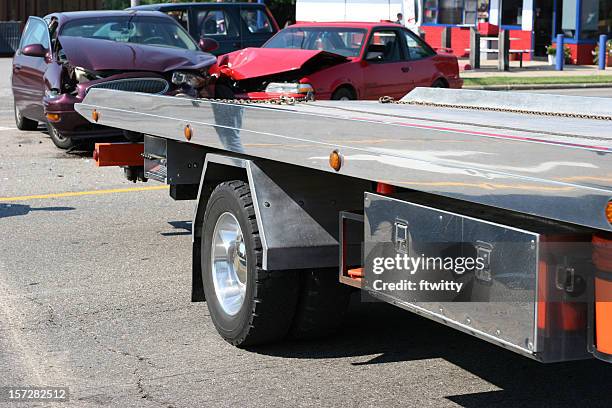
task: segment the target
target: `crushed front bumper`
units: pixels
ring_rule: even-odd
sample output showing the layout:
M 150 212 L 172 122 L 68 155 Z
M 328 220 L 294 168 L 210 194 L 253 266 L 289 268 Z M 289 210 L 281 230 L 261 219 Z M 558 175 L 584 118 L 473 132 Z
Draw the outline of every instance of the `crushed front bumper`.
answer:
M 63 135 L 74 139 L 95 138 L 95 137 L 121 135 L 123 131 L 105 126 L 92 124 L 74 110 L 74 104 L 82 101 L 81 97 L 68 94 L 62 94 L 56 98 L 43 97 L 43 103 L 45 115 L 50 114 L 58 115 L 59 119 L 55 120 L 49 120 L 49 123 Z

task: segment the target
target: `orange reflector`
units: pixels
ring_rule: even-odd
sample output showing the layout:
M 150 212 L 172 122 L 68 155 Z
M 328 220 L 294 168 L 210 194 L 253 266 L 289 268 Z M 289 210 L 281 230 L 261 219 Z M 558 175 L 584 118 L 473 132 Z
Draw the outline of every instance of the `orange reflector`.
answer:
M 595 280 L 595 308 L 596 348 L 598 352 L 607 354 L 612 356 L 612 280 L 597 278 Z
M 193 135 L 193 131 L 189 124 L 184 127 L 184 136 L 186 139 L 186 140 L 190 141 Z
M 98 111 L 94 109 L 92 112 L 91 117 L 92 115 L 92 119 L 94 122 L 98 122 L 100 115 Z
M 342 157 L 338 151 L 336 150 L 335 150 L 330 154 L 329 159 L 329 163 L 330 167 L 334 169 L 335 171 L 339 171 L 341 168 L 343 163 L 342 162 Z
M 379 182 L 378 181 L 376 191 L 378 194 L 387 195 L 395 193 L 395 186 Z
M 538 286 L 537 293 L 538 291 L 537 313 L 537 324 L 538 328 L 544 330 L 548 327 L 547 312 L 547 302 L 548 290 L 547 286 L 548 278 L 548 265 L 545 261 L 539 260 L 538 279 Z
M 593 236 L 592 240 L 593 246 L 593 262 L 597 270 L 597 275 L 595 279 L 595 344 L 597 352 L 603 355 L 612 356 L 612 235 L 600 234 Z M 609 202 L 606 212 L 609 222 L 612 209 Z
M 60 119 L 60 115 L 56 113 L 47 113 L 46 115 L 47 119 L 51 122 L 58 122 Z
M 364 277 L 364 273 L 363 268 L 356 268 L 354 269 L 349 269 L 347 272 L 350 278 L 355 279 L 359 279 Z
M 612 201 L 609 201 L 607 204 L 605 212 L 606 216 L 607 219 L 610 224 L 612 224 Z
M 594 235 L 592 239 L 593 247 L 593 262 L 598 270 L 612 273 L 612 240 L 603 235 Z

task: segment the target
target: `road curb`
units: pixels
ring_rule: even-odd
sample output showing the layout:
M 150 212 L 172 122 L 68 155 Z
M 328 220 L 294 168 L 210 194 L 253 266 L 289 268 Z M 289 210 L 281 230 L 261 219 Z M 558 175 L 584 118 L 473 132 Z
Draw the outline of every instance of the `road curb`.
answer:
M 472 85 L 467 85 L 463 87 L 464 89 L 483 90 L 529 90 L 562 89 L 576 89 L 599 88 L 612 88 L 612 83 L 590 83 L 586 84 L 542 84 L 524 85 L 520 84 L 508 85 L 490 85 L 486 86 Z

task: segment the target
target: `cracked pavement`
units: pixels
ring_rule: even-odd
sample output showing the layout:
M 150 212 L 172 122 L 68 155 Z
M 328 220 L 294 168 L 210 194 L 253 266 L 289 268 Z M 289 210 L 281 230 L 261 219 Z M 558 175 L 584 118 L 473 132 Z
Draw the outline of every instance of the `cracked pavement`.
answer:
M 116 194 L 0 202 L 0 386 L 69 386 L 69 403 L 16 404 L 12 406 L 125 407 L 400 406 L 404 407 L 481 406 L 610 406 L 607 391 L 612 380 L 612 366 L 596 361 L 543 365 L 393 307 L 380 304 L 362 304 L 355 298 L 342 331 L 336 337 L 312 342 L 289 342 L 246 350 L 237 349 L 220 340 L 209 318 L 205 303 L 190 303 L 191 245 L 189 232 L 183 228 L 193 213 L 193 202 L 173 202 L 164 191 L 144 191 Z M 131 187 L 117 168 L 95 168 L 89 154 L 67 154 L 55 148 L 44 132 L 18 132 L 14 128 L 10 91 L 6 88 L 10 60 L 0 60 L 0 139 L 0 197 Z

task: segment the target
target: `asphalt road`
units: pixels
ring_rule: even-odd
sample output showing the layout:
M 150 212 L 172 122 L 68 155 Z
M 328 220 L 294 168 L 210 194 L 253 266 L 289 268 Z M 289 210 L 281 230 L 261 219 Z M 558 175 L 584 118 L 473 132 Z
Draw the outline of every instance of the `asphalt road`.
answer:
M 612 381 L 612 366 L 595 360 L 546 366 L 388 305 L 353 303 L 344 328 L 338 336 L 315 342 L 289 342 L 242 351 L 227 344 L 214 331 L 205 303 L 190 303 L 191 246 L 189 233 L 193 202 L 174 202 L 154 183 L 135 185 L 123 180 L 117 168 L 95 168 L 88 152 L 65 153 L 55 148 L 44 131 L 21 132 L 14 129 L 10 94 L 7 90 L 6 64 L 0 64 L 0 302 L 0 386 L 69 386 L 71 403 L 39 406 L 112 407 L 200 407 L 329 406 L 478 407 L 609 406 L 609 388 Z M 147 190 L 120 190 L 146 186 Z M 81 196 L 61 193 L 89 192 Z

